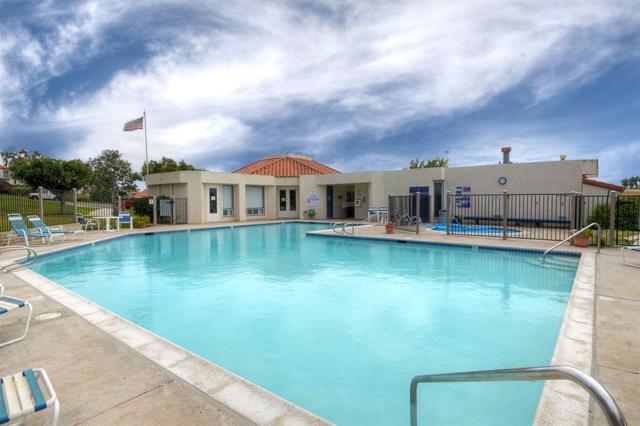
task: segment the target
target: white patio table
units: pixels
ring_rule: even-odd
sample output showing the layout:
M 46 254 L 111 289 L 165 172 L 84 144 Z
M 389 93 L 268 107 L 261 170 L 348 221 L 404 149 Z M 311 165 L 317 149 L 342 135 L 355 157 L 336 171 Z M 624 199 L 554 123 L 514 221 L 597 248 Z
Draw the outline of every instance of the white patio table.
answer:
M 108 232 L 113 232 L 116 230 L 112 229 L 111 230 L 110 223 L 111 219 L 116 219 L 117 221 L 118 217 L 116 216 L 95 216 L 94 219 L 103 220 L 104 220 L 106 225 L 105 227 L 105 231 Z

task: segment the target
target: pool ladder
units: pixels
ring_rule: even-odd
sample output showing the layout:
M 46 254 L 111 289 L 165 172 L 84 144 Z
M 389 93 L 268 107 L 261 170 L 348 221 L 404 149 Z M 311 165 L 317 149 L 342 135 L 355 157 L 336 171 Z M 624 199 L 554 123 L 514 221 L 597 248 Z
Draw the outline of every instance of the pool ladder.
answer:
M 11 263 L 0 268 L 3 272 L 7 272 L 30 264 L 37 259 L 38 253 L 32 248 L 27 246 L 21 245 L 14 246 L 8 246 L 0 247 L 0 255 L 12 251 L 27 251 L 27 256 L 23 258 L 15 260 Z
M 592 377 L 576 368 L 567 366 L 547 366 L 545 367 L 537 367 L 452 373 L 415 376 L 411 381 L 410 390 L 410 408 L 411 426 L 417 426 L 417 386 L 421 383 L 470 382 L 513 381 L 568 380 L 580 386 L 590 393 L 602 410 L 609 425 L 614 426 L 626 426 L 627 423 L 621 410 L 613 398 L 603 386 Z
M 334 223 L 332 228 L 335 233 L 349 235 L 355 235 L 355 227 L 365 223 L 370 223 L 370 217 L 368 217 L 362 221 L 356 222 L 342 222 Z M 348 227 L 351 227 L 351 232 L 348 231 Z
M 554 250 L 566 242 L 567 242 L 584 231 L 589 229 L 593 227 L 597 227 L 597 253 L 600 254 L 601 244 L 601 227 L 597 222 L 593 222 L 572 234 L 568 237 L 546 250 L 543 254 L 542 259 L 542 263 L 544 263 L 546 255 Z

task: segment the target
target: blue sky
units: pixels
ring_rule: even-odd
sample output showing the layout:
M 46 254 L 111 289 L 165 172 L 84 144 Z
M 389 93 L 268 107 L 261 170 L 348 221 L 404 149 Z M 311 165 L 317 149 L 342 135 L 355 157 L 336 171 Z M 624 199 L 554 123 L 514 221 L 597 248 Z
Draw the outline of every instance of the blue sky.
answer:
M 388 1 L 344 0 L 258 2 L 245 0 L 224 2 L 202 1 L 28 1 L 0 0 L 0 149 L 24 147 L 60 157 L 88 159 L 106 148 L 118 148 L 138 168 L 144 158 L 143 132 L 122 132 L 122 124 L 148 110 L 150 157 L 171 156 L 213 170 L 230 171 L 261 156 L 284 151 L 306 153 L 343 171 L 403 168 L 414 158 L 426 159 L 447 154 L 453 166 L 499 162 L 501 146 L 512 146 L 513 162 L 556 160 L 563 153 L 570 159 L 599 158 L 601 179 L 614 182 L 640 172 L 640 0 L 542 1 Z

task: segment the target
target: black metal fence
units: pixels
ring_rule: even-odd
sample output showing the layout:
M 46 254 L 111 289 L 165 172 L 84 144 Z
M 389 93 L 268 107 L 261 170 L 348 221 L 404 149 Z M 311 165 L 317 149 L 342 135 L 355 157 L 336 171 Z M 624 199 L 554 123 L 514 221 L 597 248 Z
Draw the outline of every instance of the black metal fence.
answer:
M 499 193 L 495 194 L 449 194 L 447 203 L 449 212 L 449 233 L 456 234 L 559 241 L 565 239 L 573 232 L 594 221 L 599 222 L 603 229 L 607 230 L 609 226 L 608 211 L 610 200 L 609 196 L 588 196 L 576 193 L 516 194 Z M 607 216 L 606 224 L 602 219 Z
M 388 201 L 389 221 L 394 224 L 394 228 L 415 231 L 417 226 L 430 221 L 429 215 L 430 197 L 428 194 L 418 193 L 413 193 L 408 195 L 390 195 Z
M 179 198 L 163 196 L 158 196 L 156 204 L 156 216 L 158 224 L 187 224 L 187 198 Z
M 619 197 L 616 202 L 615 216 L 616 226 L 615 243 L 619 245 L 640 245 L 640 196 Z

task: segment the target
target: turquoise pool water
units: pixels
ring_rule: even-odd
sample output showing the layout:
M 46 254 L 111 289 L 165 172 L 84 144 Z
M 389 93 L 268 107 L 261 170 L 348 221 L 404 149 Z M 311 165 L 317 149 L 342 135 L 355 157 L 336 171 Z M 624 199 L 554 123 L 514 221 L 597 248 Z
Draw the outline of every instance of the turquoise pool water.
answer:
M 534 254 L 304 236 L 306 231 L 327 227 L 320 224 L 284 224 L 133 236 L 41 258 L 32 269 L 148 329 L 337 424 L 378 426 L 409 425 L 409 382 L 417 374 L 544 365 L 550 363 L 576 269 L 541 267 Z M 541 384 L 521 383 L 423 385 L 419 392 L 420 424 L 441 425 L 530 425 L 541 389 Z

